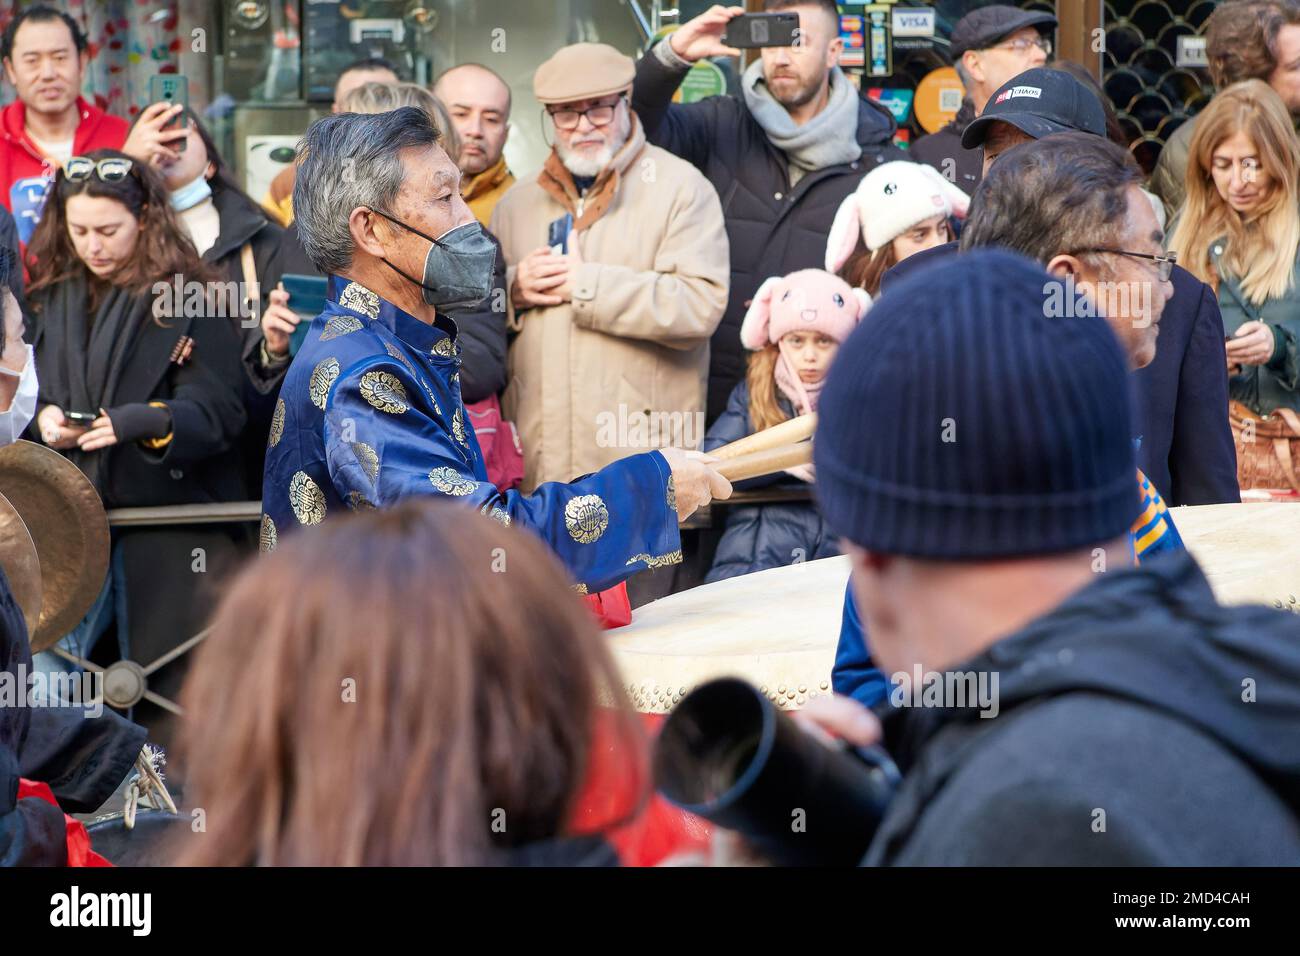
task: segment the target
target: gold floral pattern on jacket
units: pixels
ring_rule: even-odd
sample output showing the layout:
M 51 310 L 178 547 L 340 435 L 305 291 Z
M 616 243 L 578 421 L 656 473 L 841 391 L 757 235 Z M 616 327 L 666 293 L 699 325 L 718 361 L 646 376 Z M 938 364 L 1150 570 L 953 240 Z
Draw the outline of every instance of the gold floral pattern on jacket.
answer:
M 454 411 L 451 424 L 453 435 L 456 441 L 462 445 L 468 447 L 467 439 L 463 415 L 460 407 L 457 407 Z
M 666 496 L 666 503 L 668 508 L 671 513 L 676 514 L 677 508 L 675 482 L 675 476 L 670 474 L 667 481 Z
M 593 543 L 599 539 L 608 527 L 609 519 L 609 510 L 599 495 L 580 495 L 572 498 L 565 504 L 565 520 L 567 529 L 573 541 L 584 544 Z
M 500 507 L 488 503 L 483 507 L 482 511 L 485 515 L 507 527 L 511 524 L 510 514 Z
M 350 282 L 344 289 L 339 298 L 339 304 L 343 307 L 365 315 L 373 320 L 378 319 L 380 308 L 380 299 L 378 295 L 356 282 Z
M 680 563 L 683 559 L 681 549 L 658 556 L 653 556 L 647 553 L 638 553 L 628 560 L 625 565 L 629 566 L 643 561 L 648 569 L 652 569 L 669 566 Z
M 322 521 L 326 513 L 326 504 L 323 492 L 310 476 L 302 471 L 297 471 L 291 479 L 288 492 L 290 504 L 299 523 L 305 525 L 315 525 Z
M 463 496 L 471 494 L 478 489 L 480 483 L 466 477 L 450 466 L 438 466 L 429 472 L 428 477 L 433 486 L 442 493 L 453 496 Z
M 268 439 L 268 448 L 274 448 L 282 439 L 286 415 L 286 405 L 283 398 L 278 398 L 275 406 Z
M 309 394 L 311 402 L 321 410 L 325 410 L 329 392 L 340 374 L 340 365 L 336 358 L 329 357 L 317 364 L 309 378 Z
M 350 446 L 362 468 L 369 478 L 372 484 L 376 483 L 380 467 L 379 458 L 374 448 L 363 442 L 355 442 Z
M 362 395 L 373 408 L 392 414 L 402 414 L 408 410 L 409 406 L 406 390 L 400 380 L 389 372 L 378 370 L 365 373 L 360 380 L 360 390 Z
M 269 553 L 275 550 L 277 542 L 277 533 L 275 525 L 272 519 L 267 515 L 263 514 L 261 522 L 259 537 L 259 551 L 262 553 Z
M 361 320 L 351 315 L 335 315 L 328 319 L 318 341 L 328 341 L 360 330 L 365 327 Z M 360 309 L 356 311 L 364 311 Z
M 444 337 L 436 342 L 432 348 L 432 355 L 445 358 L 451 358 L 458 354 L 458 350 L 450 337 Z

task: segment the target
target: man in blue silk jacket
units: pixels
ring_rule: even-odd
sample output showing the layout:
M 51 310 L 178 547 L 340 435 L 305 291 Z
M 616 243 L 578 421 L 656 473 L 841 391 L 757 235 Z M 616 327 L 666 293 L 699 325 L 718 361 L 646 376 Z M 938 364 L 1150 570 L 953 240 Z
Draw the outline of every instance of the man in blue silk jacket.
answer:
M 311 126 L 301 147 L 293 201 L 299 236 L 312 262 L 330 277 L 324 311 L 314 319 L 284 381 L 271 427 L 263 491 L 262 550 L 273 550 L 279 536 L 349 509 L 384 507 L 412 494 L 438 494 L 459 498 L 494 519 L 531 528 L 552 546 L 582 590 L 603 591 L 640 570 L 681 561 L 678 521 L 713 498 L 730 496 L 730 484 L 697 452 L 667 449 L 631 456 L 569 483 L 547 483 L 528 496 L 499 492 L 490 482 L 461 398 L 455 323 L 438 312 L 455 304 L 480 301 L 490 293 L 495 242 L 477 223 L 460 196 L 458 170 L 438 144 L 439 134 L 421 110 L 406 108 L 378 115 L 336 114 Z

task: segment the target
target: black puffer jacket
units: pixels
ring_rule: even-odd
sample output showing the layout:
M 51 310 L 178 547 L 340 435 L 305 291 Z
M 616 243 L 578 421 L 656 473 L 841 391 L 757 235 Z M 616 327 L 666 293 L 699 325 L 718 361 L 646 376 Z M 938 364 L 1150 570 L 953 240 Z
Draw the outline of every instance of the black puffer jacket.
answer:
M 1290 613 L 1257 606 L 1220 607 L 1191 555 L 1178 551 L 1128 570 L 1107 572 L 1057 608 L 950 672 L 983 674 L 997 712 L 991 707 L 902 707 L 886 709 L 885 744 L 906 774 L 866 857 L 869 865 L 1061 865 L 1214 866 L 1297 865 L 1300 853 L 1300 620 Z
M 814 504 L 810 501 L 726 507 L 726 528 L 705 581 L 711 582 L 748 573 L 838 555 L 834 538 Z M 726 410 L 708 430 L 703 445 L 705 452 L 745 437 L 754 432 L 749 415 L 749 395 L 747 383 L 743 381 L 733 390 Z M 811 489 L 809 484 L 783 472 L 735 483 L 735 490 L 748 490 L 766 487 Z M 782 397 L 779 405 L 787 415 L 794 417 L 791 405 Z
M 786 155 L 773 145 L 740 96 L 715 96 L 693 104 L 673 105 L 670 100 L 686 72 L 670 70 L 653 53 L 642 57 L 636 72 L 632 106 L 644 126 L 649 141 L 694 164 L 715 187 L 722 204 L 731 257 L 730 292 L 726 313 L 712 336 L 707 418 L 710 423 L 724 412 L 732 389 L 743 378 L 746 359 L 738 336 L 743 315 L 762 280 L 801 269 L 823 267 L 827 235 L 839 206 L 865 173 L 881 162 L 910 158 L 891 143 L 897 126 L 887 109 L 864 97 L 859 100 L 857 139 L 863 150 L 860 160 L 807 173 L 791 189 Z

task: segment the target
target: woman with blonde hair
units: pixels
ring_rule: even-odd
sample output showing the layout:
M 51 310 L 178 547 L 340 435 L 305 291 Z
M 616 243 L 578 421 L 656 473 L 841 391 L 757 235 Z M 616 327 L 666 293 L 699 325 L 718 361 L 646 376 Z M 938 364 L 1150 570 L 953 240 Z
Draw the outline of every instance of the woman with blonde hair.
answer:
M 1300 177 L 1300 147 L 1286 106 L 1267 83 L 1252 79 L 1231 85 L 1216 95 L 1199 117 L 1190 145 L 1186 179 L 1187 196 L 1168 244 L 1184 267 L 1216 290 L 1224 325 L 1230 397 L 1265 416 L 1278 407 L 1300 409 L 1300 284 L 1297 280 L 1300 221 L 1296 183 Z

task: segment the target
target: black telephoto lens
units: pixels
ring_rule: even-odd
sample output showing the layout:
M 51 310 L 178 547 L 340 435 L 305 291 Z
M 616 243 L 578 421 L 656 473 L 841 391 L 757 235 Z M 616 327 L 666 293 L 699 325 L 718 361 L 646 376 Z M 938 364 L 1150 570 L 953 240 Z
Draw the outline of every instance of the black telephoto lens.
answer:
M 788 866 L 853 866 L 862 860 L 898 784 L 898 771 L 886 754 L 875 748 L 866 751 L 826 745 L 800 728 L 751 685 L 740 679 L 724 678 L 705 683 L 687 695 L 666 719 L 656 745 L 654 768 L 657 788 L 673 803 L 722 827 L 739 832 L 768 862 Z

